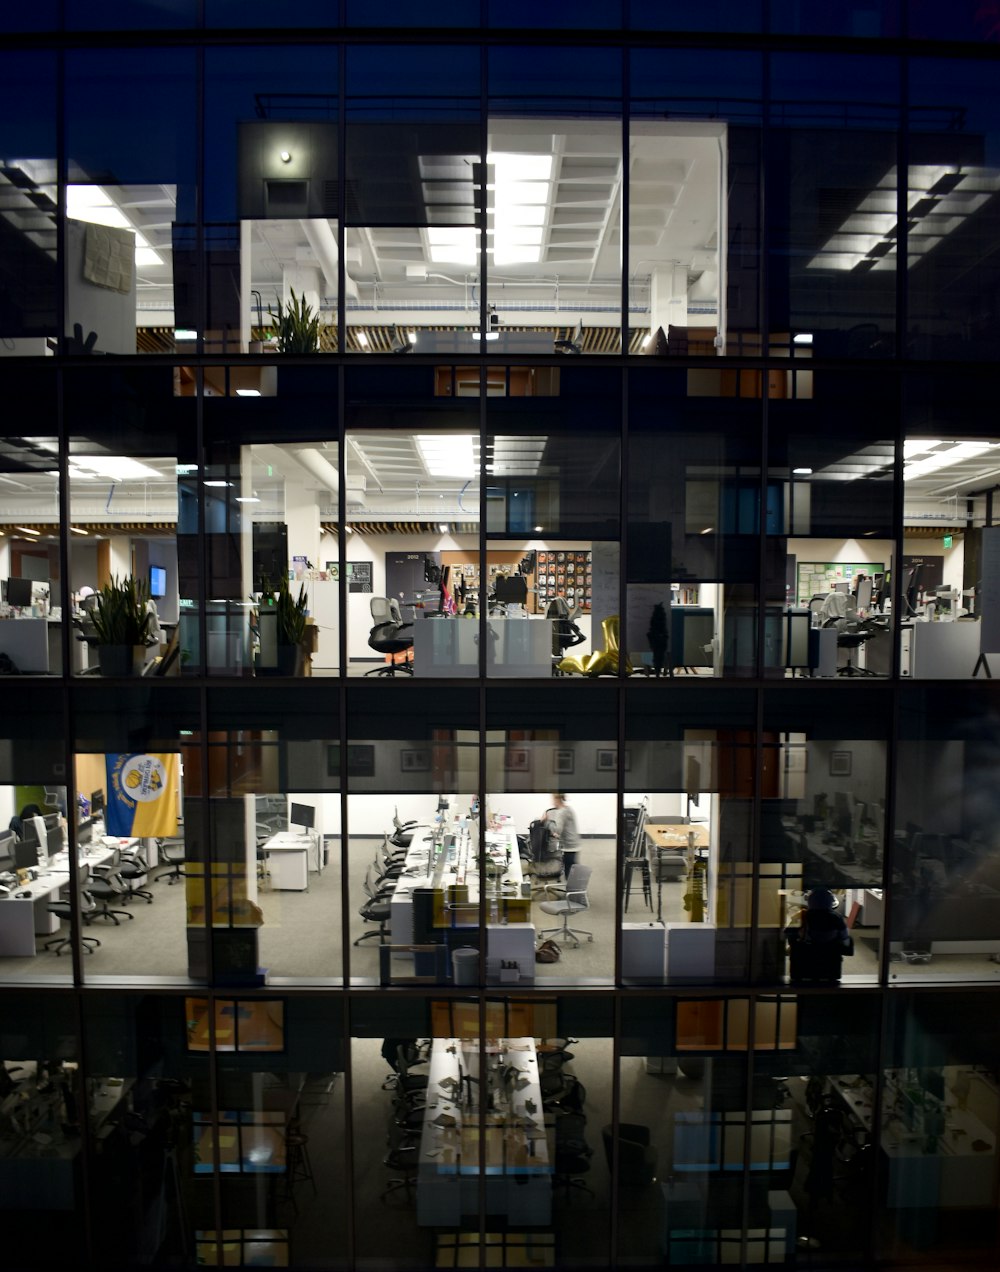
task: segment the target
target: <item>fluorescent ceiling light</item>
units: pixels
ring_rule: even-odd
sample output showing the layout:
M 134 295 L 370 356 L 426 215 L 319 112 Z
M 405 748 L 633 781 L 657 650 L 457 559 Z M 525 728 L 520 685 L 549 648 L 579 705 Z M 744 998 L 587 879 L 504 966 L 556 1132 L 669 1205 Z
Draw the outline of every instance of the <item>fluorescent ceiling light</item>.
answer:
M 121 456 L 91 456 L 84 458 L 75 456 L 71 461 L 74 467 L 73 475 L 84 478 L 94 475 L 109 478 L 116 481 L 135 480 L 149 478 L 159 478 L 160 474 L 156 470 L 129 457 Z
M 797 333 L 793 338 L 793 344 L 798 345 L 812 345 L 813 341 L 813 337 L 812 333 Z
M 137 247 L 135 254 L 135 262 L 137 266 L 155 266 L 162 265 L 163 261 L 156 251 L 148 247 Z
M 509 181 L 495 187 L 493 193 L 493 205 L 498 209 L 512 205 L 520 206 L 531 205 L 544 205 L 548 199 L 550 182 L 546 181 L 527 182 L 523 181 Z
M 459 227 L 428 227 L 426 231 L 431 263 L 448 263 L 474 265 L 478 262 L 478 232 L 475 228 Z
M 494 224 L 497 232 L 509 226 L 543 226 L 545 222 L 546 208 L 542 205 L 528 206 L 514 203 L 495 208 L 494 215 Z
M 440 533 L 444 534 L 448 532 L 449 528 L 448 523 L 440 523 L 438 527 Z
M 484 339 L 488 342 L 499 340 L 499 332 L 487 332 Z M 479 341 L 484 337 L 479 331 L 471 333 L 471 338 L 475 341 Z
M 175 340 L 184 341 L 195 341 L 198 336 L 197 331 L 189 329 L 177 328 L 174 333 Z
M 792 470 L 793 475 L 804 476 L 812 475 L 813 471 L 812 467 L 797 467 Z
M 237 496 L 234 502 L 243 503 L 258 503 L 262 502 L 260 498 L 255 496 Z
M 948 442 L 918 439 L 907 439 L 904 443 L 904 482 L 928 474 L 996 449 L 1000 444 L 981 441 L 962 441 Z
M 258 389 L 236 389 L 236 396 L 243 397 L 260 397 L 262 392 Z
M 22 526 L 15 526 L 15 529 L 24 533 L 31 535 L 40 535 L 41 531 L 30 527 Z
M 210 480 L 205 480 L 203 484 L 207 487 L 220 488 L 226 488 L 234 485 L 231 482 L 220 479 L 208 479 Z
M 551 179 L 552 165 L 552 154 L 528 154 L 513 152 L 492 152 L 487 155 L 487 163 L 494 168 L 496 186 L 506 183 L 521 181 L 547 181 Z
M 438 435 L 416 435 L 414 439 L 425 467 L 431 477 L 449 477 L 471 479 L 477 475 L 472 436 L 465 434 L 442 434 Z
M 492 249 L 491 254 L 495 266 L 505 266 L 523 264 L 536 264 L 540 262 L 541 254 L 541 247 L 503 245 Z
M 83 529 L 74 526 L 70 526 L 71 532 L 76 534 L 85 536 L 89 534 L 89 532 Z
M 369 339 L 365 329 L 358 329 L 355 334 L 357 342 L 361 347 L 365 348 L 369 346 Z

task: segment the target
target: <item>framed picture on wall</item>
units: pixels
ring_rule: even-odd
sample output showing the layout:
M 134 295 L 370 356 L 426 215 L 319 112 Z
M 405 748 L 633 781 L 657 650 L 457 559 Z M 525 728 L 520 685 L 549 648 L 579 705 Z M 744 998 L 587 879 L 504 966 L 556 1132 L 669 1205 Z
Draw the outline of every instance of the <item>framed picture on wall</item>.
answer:
M 405 749 L 400 751 L 400 766 L 401 772 L 408 773 L 429 772 L 431 767 L 430 758 L 430 751 L 423 749 Z
M 509 747 L 505 753 L 505 771 L 513 773 L 526 773 L 530 771 L 530 751 L 523 747 Z
M 829 764 L 829 774 L 833 777 L 850 777 L 852 773 L 852 752 L 845 750 L 830 751 Z
M 575 765 L 575 752 L 571 749 L 556 749 L 553 754 L 553 773 L 563 775 L 573 774 Z
M 373 745 L 355 744 L 347 747 L 347 777 L 373 777 L 375 770 L 375 749 Z M 330 744 L 327 749 L 327 775 L 334 778 L 339 777 L 340 767 L 340 744 Z

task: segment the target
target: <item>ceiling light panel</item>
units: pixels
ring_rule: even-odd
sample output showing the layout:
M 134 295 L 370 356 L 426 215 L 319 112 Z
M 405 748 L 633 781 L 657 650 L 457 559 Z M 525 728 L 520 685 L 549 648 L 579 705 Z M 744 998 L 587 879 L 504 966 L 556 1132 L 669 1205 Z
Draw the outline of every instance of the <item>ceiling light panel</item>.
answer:
M 416 435 L 414 440 L 427 473 L 434 478 L 460 478 L 468 480 L 474 479 L 478 473 L 478 466 L 475 454 L 474 441 L 471 435 L 435 434 L 431 435 Z

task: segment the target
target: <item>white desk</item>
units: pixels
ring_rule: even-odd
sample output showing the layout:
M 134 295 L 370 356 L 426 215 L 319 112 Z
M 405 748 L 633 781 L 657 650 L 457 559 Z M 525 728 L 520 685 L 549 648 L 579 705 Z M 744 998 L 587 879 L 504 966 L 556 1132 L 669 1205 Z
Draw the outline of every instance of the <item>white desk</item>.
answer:
M 313 832 L 279 832 L 265 842 L 263 850 L 268 856 L 268 867 L 272 889 L 308 891 L 308 872 L 318 872 L 321 865 L 318 836 Z
M 417 1184 L 417 1223 L 422 1226 L 459 1226 L 462 1216 L 478 1213 L 480 1175 L 485 1172 L 487 1211 L 505 1215 L 511 1224 L 544 1225 L 551 1220 L 551 1171 L 535 1047 L 533 1038 L 500 1039 L 481 1047 L 477 1041 L 448 1038 L 434 1040 L 431 1054 L 426 1110 L 420 1142 Z M 479 1141 L 482 1120 L 485 1124 L 485 1145 Z M 464 1085 L 460 1080 L 465 1074 L 476 1080 Z M 486 1114 L 480 1114 L 480 1102 L 486 1100 Z M 509 1069 L 508 1081 L 502 1076 Z
M 59 891 L 69 883 L 69 872 L 51 872 L 17 889 L 18 892 L 30 892 L 29 898 L 16 897 L 13 893 L 8 897 L 0 899 L 0 956 L 33 957 L 36 953 L 35 935 L 52 936 L 59 928 L 59 919 L 47 910 L 49 902 L 57 899 Z
M 412 841 L 390 902 L 391 945 L 414 944 L 413 893 L 415 889 L 431 889 L 462 900 L 452 900 L 451 905 L 467 907 L 469 923 L 476 924 L 481 887 L 477 847 L 469 828 L 451 825 L 446 828 L 446 846 L 432 858 L 433 842 L 428 842 L 419 827 Z M 534 925 L 519 923 L 504 925 L 499 922 L 505 903 L 522 902 L 526 913 L 531 905 L 522 892 L 523 878 L 515 831 L 511 825 L 502 829 L 486 831 L 484 853 L 495 872 L 486 892 L 490 909 L 490 930 L 498 933 L 495 943 L 488 940 L 487 957 L 512 957 L 502 933 L 505 926 L 518 928 L 524 941 L 529 930 L 533 947 Z M 533 967 L 525 970 L 533 976 Z

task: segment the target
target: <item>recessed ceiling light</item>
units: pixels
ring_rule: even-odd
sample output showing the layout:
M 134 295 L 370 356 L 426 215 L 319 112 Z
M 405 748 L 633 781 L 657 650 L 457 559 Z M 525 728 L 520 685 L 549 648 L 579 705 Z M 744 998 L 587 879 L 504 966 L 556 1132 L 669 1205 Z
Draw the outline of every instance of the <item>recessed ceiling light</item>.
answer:
M 355 334 L 357 342 L 363 349 L 369 346 L 369 339 L 366 331 L 362 329 L 358 329 Z
M 243 397 L 260 397 L 262 392 L 258 389 L 236 389 L 236 396 Z
M 542 532 L 543 528 L 541 525 L 536 525 L 534 528 L 534 532 L 538 533 Z
M 279 156 L 282 162 L 286 164 L 290 162 L 292 158 L 292 153 L 286 150 L 282 150 Z

